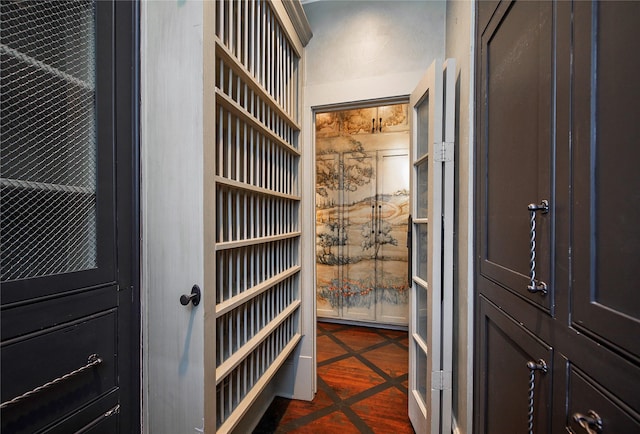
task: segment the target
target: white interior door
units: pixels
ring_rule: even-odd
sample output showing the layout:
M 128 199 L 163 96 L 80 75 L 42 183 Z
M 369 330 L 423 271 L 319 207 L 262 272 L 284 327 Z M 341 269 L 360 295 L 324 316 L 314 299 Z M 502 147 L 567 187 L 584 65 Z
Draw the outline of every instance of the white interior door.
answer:
M 441 61 L 436 60 L 429 68 L 412 94 L 410 100 L 412 115 L 412 145 L 411 149 L 412 175 L 411 205 L 412 211 L 412 279 L 409 331 L 409 416 L 416 432 L 451 433 L 451 400 L 452 302 L 453 200 L 453 155 L 455 63 L 452 59 L 447 61 L 446 93 L 444 89 L 443 66 Z

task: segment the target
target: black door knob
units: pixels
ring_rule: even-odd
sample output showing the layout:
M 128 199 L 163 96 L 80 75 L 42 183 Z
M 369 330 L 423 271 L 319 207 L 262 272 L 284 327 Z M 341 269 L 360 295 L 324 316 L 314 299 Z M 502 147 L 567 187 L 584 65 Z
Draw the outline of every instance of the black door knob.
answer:
M 192 289 L 191 294 L 184 294 L 180 296 L 180 303 L 185 306 L 189 304 L 190 301 L 194 306 L 196 306 L 200 303 L 201 297 L 201 291 L 198 285 L 193 285 Z

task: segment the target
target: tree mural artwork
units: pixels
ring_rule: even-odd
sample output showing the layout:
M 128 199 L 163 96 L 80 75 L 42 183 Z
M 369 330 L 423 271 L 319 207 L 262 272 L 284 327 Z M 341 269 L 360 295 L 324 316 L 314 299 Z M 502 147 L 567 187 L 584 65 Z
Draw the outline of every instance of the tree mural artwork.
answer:
M 371 157 L 370 157 L 363 153 L 352 153 L 347 163 L 343 162 L 343 189 L 346 191 L 355 191 L 360 187 L 370 183 L 375 175 Z
M 363 224 L 361 234 L 363 238 L 361 245 L 363 251 L 375 248 L 372 254 L 372 258 L 377 258 L 381 245 L 387 244 L 398 245 L 398 241 L 391 234 L 392 226 L 389 222 L 382 220 L 384 221 L 380 221 L 376 232 L 375 227 L 372 229 L 371 223 L 367 223 Z
M 375 172 L 373 163 L 371 157 L 365 153 L 362 143 L 352 138 L 348 138 L 350 145 L 348 164 L 342 159 L 316 159 L 316 193 L 323 197 L 328 197 L 331 191 L 337 191 L 341 189 L 347 191 L 355 191 L 360 187 L 370 183 L 375 177 Z M 342 176 L 342 182 L 339 181 Z
M 328 195 L 327 190 L 335 191 L 339 189 L 339 175 L 340 165 L 337 160 L 317 160 L 316 165 L 316 192 L 322 196 L 327 197 Z
M 345 226 L 338 221 L 328 221 L 322 227 L 322 231 L 317 232 L 317 244 L 322 247 L 322 252 L 317 254 L 317 261 L 324 264 L 331 265 L 339 264 L 339 257 L 334 254 L 331 247 L 345 245 L 348 238 Z

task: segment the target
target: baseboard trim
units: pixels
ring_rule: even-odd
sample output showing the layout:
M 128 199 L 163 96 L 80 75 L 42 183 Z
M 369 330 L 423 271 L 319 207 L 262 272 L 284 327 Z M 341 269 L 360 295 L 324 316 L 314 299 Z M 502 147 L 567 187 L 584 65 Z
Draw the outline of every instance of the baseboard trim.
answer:
M 393 330 L 408 331 L 408 325 L 394 324 L 364 321 L 350 320 L 334 318 L 326 317 L 318 317 L 316 321 L 321 322 L 337 324 L 355 326 L 359 326 L 375 328 L 388 329 Z

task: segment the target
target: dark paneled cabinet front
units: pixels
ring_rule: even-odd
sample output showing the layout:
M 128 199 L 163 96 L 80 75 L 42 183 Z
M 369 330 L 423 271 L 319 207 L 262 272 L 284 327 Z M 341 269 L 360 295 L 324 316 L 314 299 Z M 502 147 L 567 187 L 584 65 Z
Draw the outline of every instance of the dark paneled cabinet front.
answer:
M 483 322 L 480 326 L 480 339 L 486 343 L 486 349 L 480 362 L 481 381 L 483 393 L 480 398 L 486 410 L 481 416 L 481 426 L 486 427 L 486 432 L 494 433 L 505 432 L 505 427 L 525 427 L 531 422 L 535 427 L 546 427 L 540 431 L 545 433 L 551 422 L 551 375 L 553 352 L 551 347 L 498 309 L 484 298 L 479 298 L 479 308 Z M 530 401 L 527 393 L 523 397 L 522 391 L 529 391 L 533 385 L 535 391 L 534 400 Z M 537 369 L 529 370 L 528 363 L 545 363 Z
M 635 77 L 640 66 L 640 2 L 544 2 L 506 1 L 478 4 L 477 64 L 477 205 L 476 284 L 477 288 L 475 432 L 492 434 L 520 432 L 625 433 L 640 432 L 640 301 L 635 275 L 640 248 L 640 172 L 636 168 L 640 155 L 637 139 L 640 135 L 640 88 Z
M 94 1 L 60 2 L 28 2 L 3 0 L 0 5 L 1 104 L 0 223 L 1 339 L 1 419 L 2 433 L 131 431 L 137 410 L 131 410 L 131 398 L 138 371 L 130 361 L 138 338 L 133 313 L 137 281 L 135 265 L 136 249 L 130 236 L 135 233 L 134 198 L 135 137 L 132 126 L 133 112 L 134 4 L 126 2 Z

